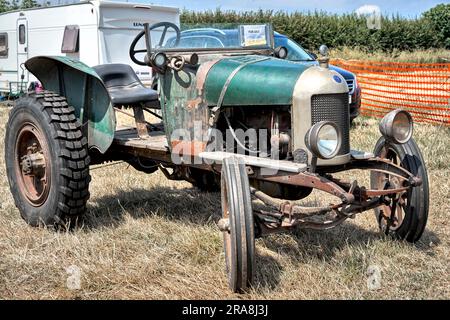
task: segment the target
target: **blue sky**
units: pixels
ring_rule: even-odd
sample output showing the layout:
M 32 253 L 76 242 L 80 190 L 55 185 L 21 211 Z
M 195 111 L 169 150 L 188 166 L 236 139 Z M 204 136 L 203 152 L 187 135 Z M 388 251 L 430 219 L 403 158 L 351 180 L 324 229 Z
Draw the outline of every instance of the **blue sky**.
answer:
M 420 16 L 421 13 L 431 8 L 440 3 L 450 3 L 448 0 L 216 0 L 212 1 L 196 0 L 134 0 L 141 2 L 170 5 L 193 10 L 198 10 L 213 9 L 220 7 L 225 10 L 238 10 L 269 9 L 291 11 L 295 11 L 322 10 L 334 13 L 349 13 L 354 11 L 360 7 L 367 4 L 379 6 L 383 14 L 394 14 L 398 12 L 403 16 L 410 17 Z

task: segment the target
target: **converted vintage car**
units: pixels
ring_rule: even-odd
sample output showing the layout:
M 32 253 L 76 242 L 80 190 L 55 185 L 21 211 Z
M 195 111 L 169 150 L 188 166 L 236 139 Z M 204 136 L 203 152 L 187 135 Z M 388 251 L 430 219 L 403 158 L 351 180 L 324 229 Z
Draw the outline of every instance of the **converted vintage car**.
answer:
M 380 123 L 380 137 L 372 152 L 352 150 L 350 136 L 349 87 L 341 74 L 329 68 L 326 46 L 321 48 L 318 65 L 298 63 L 286 60 L 286 48 L 275 47 L 272 26 L 267 24 L 237 26 L 235 44 L 218 47 L 183 48 L 181 30 L 173 23 L 163 22 L 152 25 L 146 24 L 130 45 L 129 54 L 134 62 L 153 69 L 158 75 L 158 91 L 144 87 L 129 65 L 109 64 L 91 68 L 69 57 L 49 56 L 34 57 L 25 63 L 26 68 L 38 78 L 45 88 L 44 92 L 32 93 L 20 99 L 10 113 L 5 135 L 5 157 L 8 180 L 15 203 L 22 217 L 32 226 L 46 225 L 69 228 L 80 223 L 89 197 L 89 165 L 122 159 L 148 175 L 160 169 L 168 179 L 191 181 L 202 189 L 216 184 L 221 190 L 222 216 L 216 223 L 223 236 L 226 267 L 230 288 L 237 292 L 251 287 L 255 268 L 255 238 L 271 233 L 301 228 L 324 229 L 332 228 L 361 213 L 373 209 L 380 228 L 387 235 L 413 242 L 421 237 L 427 221 L 429 197 L 427 174 L 421 153 L 413 138 L 413 121 L 408 112 L 398 109 L 387 113 Z M 371 186 L 363 186 L 359 181 L 339 179 L 335 174 L 354 169 L 370 170 Z M 306 206 L 293 201 L 307 197 L 314 188 L 335 199 L 318 206 Z M 116 112 L 126 113 L 134 118 L 135 126 L 121 127 L 116 126 Z M 174 36 L 176 40 L 166 46 L 166 39 Z M 151 121 L 144 113 L 152 115 Z
M 209 48 L 231 46 L 237 45 L 237 30 L 233 29 L 203 28 L 186 29 L 181 33 L 180 45 L 187 48 Z M 284 59 L 308 65 L 318 65 L 317 56 L 313 53 L 306 50 L 296 42 L 285 35 L 274 31 L 274 47 L 283 47 L 287 49 L 287 55 Z M 349 99 L 350 123 L 360 114 L 361 98 L 361 89 L 357 81 L 356 75 L 349 71 L 329 64 L 330 69 L 335 71 L 342 75 L 346 82 L 349 88 Z M 175 40 L 175 38 L 167 40 L 167 45 L 171 46 Z

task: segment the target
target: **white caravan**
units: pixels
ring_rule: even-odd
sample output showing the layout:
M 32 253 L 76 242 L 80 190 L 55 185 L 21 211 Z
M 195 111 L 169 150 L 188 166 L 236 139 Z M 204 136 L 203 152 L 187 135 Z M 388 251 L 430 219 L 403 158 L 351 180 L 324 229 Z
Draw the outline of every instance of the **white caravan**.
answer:
M 10 91 L 10 86 L 17 87 L 21 80 L 22 72 L 24 76 L 23 82 L 25 90 L 30 82 L 36 80 L 33 76 L 22 70 L 22 63 L 32 57 L 42 55 L 65 55 L 79 60 L 90 66 L 109 63 L 123 63 L 130 64 L 144 83 L 149 84 L 151 79 L 151 68 L 134 64 L 129 57 L 129 47 L 132 41 L 139 31 L 143 30 L 143 23 L 147 22 L 151 24 L 163 21 L 172 22 L 179 26 L 179 8 L 171 7 L 132 3 L 94 0 L 67 5 L 20 10 L 0 14 L 0 94 Z

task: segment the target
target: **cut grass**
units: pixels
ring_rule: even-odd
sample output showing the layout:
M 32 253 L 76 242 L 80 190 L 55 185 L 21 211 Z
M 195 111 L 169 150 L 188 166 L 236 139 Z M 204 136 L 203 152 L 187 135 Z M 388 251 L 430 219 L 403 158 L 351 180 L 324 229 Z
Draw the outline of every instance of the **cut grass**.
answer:
M 450 63 L 450 50 L 442 49 L 431 49 L 423 50 L 405 51 L 395 50 L 389 53 L 380 51 L 370 52 L 356 48 L 343 47 L 329 50 L 331 58 L 338 58 L 351 60 L 353 59 L 367 61 L 405 62 L 420 63 Z
M 240 295 L 231 293 L 227 286 L 221 235 L 215 223 L 220 215 L 220 193 L 201 193 L 188 183 L 168 181 L 160 172 L 148 176 L 123 163 L 92 170 L 91 196 L 84 226 L 71 232 L 56 232 L 52 230 L 31 228 L 21 219 L 12 199 L 6 177 L 4 164 L 0 168 L 0 298 L 11 299 L 235 299 L 386 299 L 394 298 L 449 299 L 450 231 L 448 217 L 450 210 L 450 171 L 448 149 L 450 145 L 450 129 L 417 124 L 414 135 L 423 151 L 428 166 L 431 189 L 430 214 L 428 226 L 421 240 L 416 245 L 392 240 L 379 234 L 372 210 L 364 213 L 334 229 L 324 232 L 303 230 L 285 234 L 268 236 L 256 241 L 257 263 L 255 287 L 247 293 Z M 372 150 L 378 136 L 377 119 L 358 118 L 352 130 L 352 148 Z M 72 264 L 81 269 L 81 290 L 71 290 L 67 287 L 68 269 Z M 381 288 L 372 291 L 367 287 L 368 266 L 377 266 L 381 271 Z M 0 107 L 1 162 L 4 158 L 3 141 L 8 109 Z M 308 200 L 318 202 L 328 201 L 320 193 L 314 192 Z M 367 176 L 357 171 L 351 174 L 367 184 Z

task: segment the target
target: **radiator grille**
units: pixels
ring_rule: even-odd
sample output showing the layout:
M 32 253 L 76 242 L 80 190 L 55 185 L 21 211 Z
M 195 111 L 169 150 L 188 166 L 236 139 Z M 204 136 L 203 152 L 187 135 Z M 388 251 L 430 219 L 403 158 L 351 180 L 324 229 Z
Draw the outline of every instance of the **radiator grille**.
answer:
M 311 119 L 312 125 L 321 121 L 332 121 L 340 128 L 342 135 L 342 144 L 340 149 L 338 155 L 348 154 L 350 152 L 349 129 L 349 100 L 347 92 L 340 94 L 331 94 L 313 95 L 311 99 Z
M 355 83 L 354 79 L 347 79 L 346 82 L 348 86 L 349 90 L 349 94 L 352 94 L 354 90 L 354 81 Z

